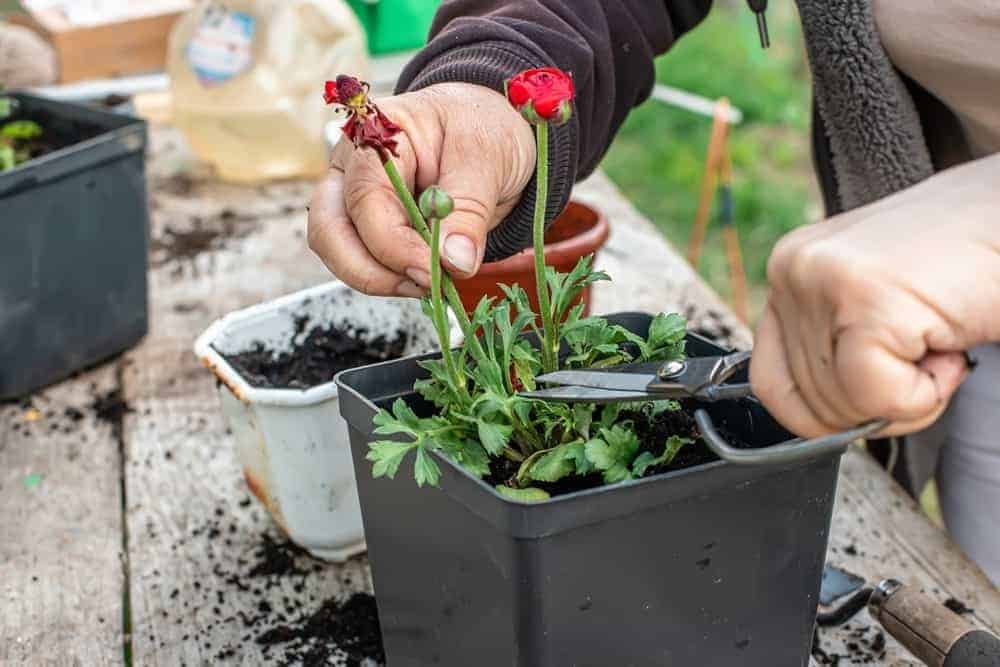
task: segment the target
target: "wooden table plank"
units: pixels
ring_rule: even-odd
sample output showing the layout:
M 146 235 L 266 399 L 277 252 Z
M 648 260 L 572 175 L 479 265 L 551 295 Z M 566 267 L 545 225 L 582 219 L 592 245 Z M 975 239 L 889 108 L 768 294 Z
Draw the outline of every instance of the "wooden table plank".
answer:
M 33 396 L 29 404 L 0 405 L 0 567 L 0 665 L 94 665 L 121 664 L 123 654 L 123 591 L 120 446 L 111 423 L 98 419 L 91 407 L 93 400 L 118 388 L 116 365 L 108 364 Z
M 266 651 L 254 641 L 269 628 L 315 609 L 327 598 L 371 588 L 363 558 L 342 566 L 325 565 L 300 555 L 295 560 L 303 575 L 252 576 L 265 533 L 281 541 L 265 510 L 249 498 L 220 409 L 214 380 L 195 358 L 191 349 L 195 337 L 213 320 L 232 310 L 331 279 L 325 268 L 309 252 L 304 241 L 305 209 L 311 185 L 288 183 L 254 189 L 191 181 L 165 172 L 152 176 L 160 186 L 153 193 L 154 268 L 151 273 L 152 313 L 150 336 L 131 354 L 123 379 L 125 393 L 136 411 L 124 423 L 127 448 L 127 522 L 130 533 L 133 647 L 136 664 L 165 666 L 214 664 L 227 661 L 261 665 L 268 657 L 281 664 L 285 658 L 283 650 Z M 186 168 L 184 155 L 168 131 L 155 135 L 153 167 Z M 197 253 L 189 248 L 188 240 L 210 237 Z

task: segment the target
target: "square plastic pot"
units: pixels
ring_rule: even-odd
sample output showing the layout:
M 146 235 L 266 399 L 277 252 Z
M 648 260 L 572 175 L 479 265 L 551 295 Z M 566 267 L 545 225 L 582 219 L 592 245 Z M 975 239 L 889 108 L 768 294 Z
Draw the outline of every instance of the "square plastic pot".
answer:
M 80 141 L 0 174 L 0 399 L 21 396 L 124 351 L 142 338 L 147 330 L 148 215 L 144 161 L 146 124 L 138 119 L 80 105 L 13 93 L 19 109 L 30 114 L 46 113 L 46 130 L 64 135 L 81 137 Z
M 217 378 L 222 410 L 234 435 L 237 451 L 249 489 L 264 504 L 280 528 L 295 542 L 317 557 L 340 562 L 366 550 L 346 426 L 339 413 L 337 387 L 331 375 L 330 381 L 304 389 L 280 389 L 253 387 L 223 356 L 244 352 L 260 341 L 269 349 L 285 353 L 317 326 L 354 330 L 372 338 L 401 331 L 408 335 L 407 355 L 438 349 L 435 333 L 416 300 L 374 298 L 355 292 L 341 282 L 331 282 L 229 314 L 211 325 L 195 342 L 195 354 Z M 309 322 L 296 340 L 296 319 L 306 316 Z
M 720 461 L 631 482 L 561 496 L 535 505 L 508 500 L 443 457 L 438 457 L 443 472 L 440 489 L 418 489 L 405 465 L 396 480 L 372 479 L 367 454 L 375 411 L 401 396 L 424 414 L 430 409 L 410 389 L 414 380 L 424 375 L 413 358 L 346 371 L 338 376 L 342 412 L 349 426 L 373 578 L 388 661 L 394 667 L 475 665 L 479 667 L 736 666 L 797 667 L 807 665 L 839 465 L 839 455 L 785 467 L 736 466 Z M 749 445 L 764 447 L 790 438 L 755 400 L 711 404 L 712 419 Z M 644 336 L 651 319 L 648 315 L 624 314 L 609 318 Z M 717 354 L 721 350 L 700 337 L 688 336 L 688 355 Z

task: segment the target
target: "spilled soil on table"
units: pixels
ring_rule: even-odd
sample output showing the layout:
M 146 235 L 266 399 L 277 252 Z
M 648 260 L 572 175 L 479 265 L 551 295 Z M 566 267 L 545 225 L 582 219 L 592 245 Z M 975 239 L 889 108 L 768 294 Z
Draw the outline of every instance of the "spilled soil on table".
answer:
M 408 341 L 407 332 L 397 331 L 387 336 L 370 337 L 365 330 L 344 330 L 335 326 L 324 327 L 316 326 L 306 332 L 308 317 L 297 318 L 293 341 L 301 338 L 301 342 L 295 343 L 291 351 L 278 353 L 263 342 L 256 342 L 250 350 L 236 354 L 223 356 L 253 387 L 303 389 L 329 382 L 340 371 L 398 358 L 404 354 Z

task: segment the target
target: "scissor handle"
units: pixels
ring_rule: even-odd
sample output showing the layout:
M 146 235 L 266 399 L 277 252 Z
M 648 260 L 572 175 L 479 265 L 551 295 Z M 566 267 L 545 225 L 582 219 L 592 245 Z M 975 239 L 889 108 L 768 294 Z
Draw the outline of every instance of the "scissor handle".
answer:
M 883 429 L 889 424 L 886 419 L 878 419 L 849 430 L 813 439 L 796 438 L 777 445 L 755 449 L 740 449 L 730 446 L 716 429 L 711 417 L 705 409 L 699 409 L 693 414 L 701 435 L 707 446 L 722 459 L 735 464 L 746 465 L 765 465 L 793 463 L 808 460 L 842 452 L 848 445 L 856 440 L 867 437 Z

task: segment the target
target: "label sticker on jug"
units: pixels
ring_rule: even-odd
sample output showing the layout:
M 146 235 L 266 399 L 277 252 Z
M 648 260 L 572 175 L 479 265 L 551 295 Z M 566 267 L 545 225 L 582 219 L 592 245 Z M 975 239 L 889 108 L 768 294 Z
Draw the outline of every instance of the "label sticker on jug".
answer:
M 252 46 L 257 20 L 251 15 L 214 4 L 207 8 L 194 35 L 188 45 L 187 52 L 188 61 L 201 82 L 205 85 L 222 84 L 247 70 L 252 63 Z

